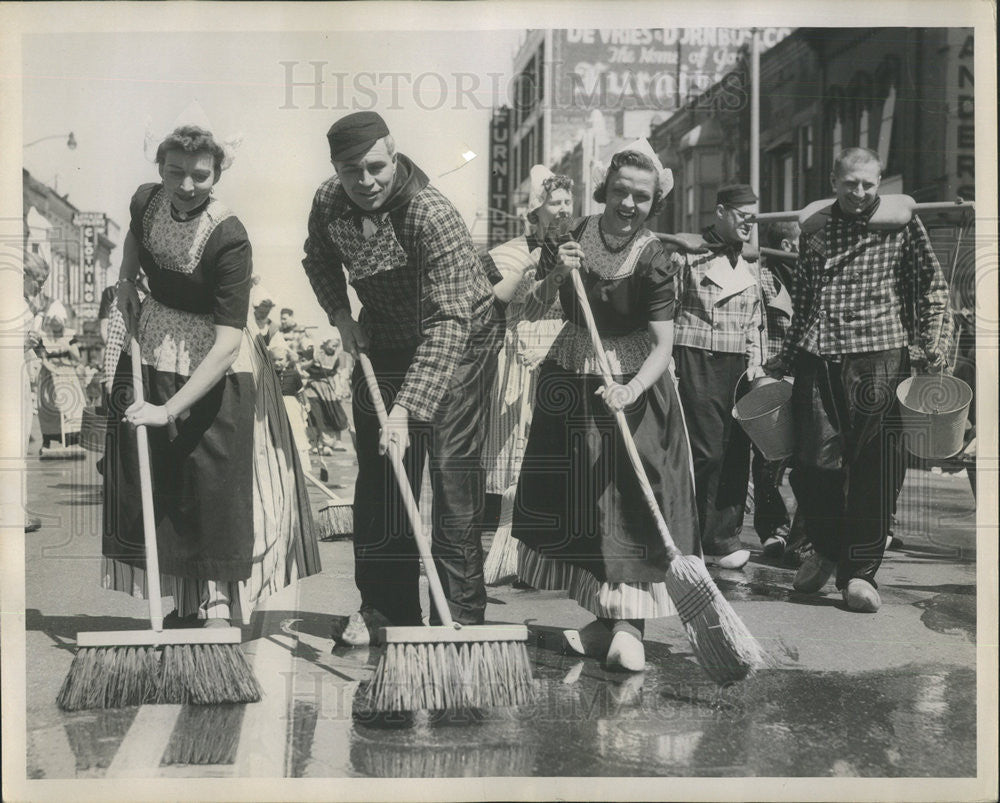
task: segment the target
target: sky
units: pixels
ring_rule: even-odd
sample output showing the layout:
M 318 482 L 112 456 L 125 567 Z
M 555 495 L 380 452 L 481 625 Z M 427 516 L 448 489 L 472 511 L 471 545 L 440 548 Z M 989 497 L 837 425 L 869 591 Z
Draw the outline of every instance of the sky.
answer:
M 375 108 L 385 117 L 401 151 L 411 157 L 456 205 L 473 234 L 485 235 L 485 219 L 476 215 L 487 207 L 488 135 L 491 109 L 505 102 L 513 56 L 523 31 L 482 32 L 405 32 L 365 31 L 238 33 L 214 32 L 31 34 L 23 36 L 23 142 L 72 131 L 78 145 L 70 151 L 63 138 L 50 139 L 23 149 L 23 165 L 40 180 L 54 186 L 82 211 L 104 211 L 126 231 L 130 196 L 140 184 L 159 180 L 155 165 L 143 155 L 147 128 L 158 141 L 195 101 L 219 136 L 243 136 L 234 165 L 223 174 L 216 191 L 247 227 L 254 252 L 255 269 L 280 306 L 295 307 L 299 323 L 327 325 L 300 265 L 309 209 L 316 187 L 332 173 L 325 133 L 334 120 L 353 110 Z M 477 156 L 468 162 L 462 156 L 470 151 Z M 120 247 L 111 258 L 117 267 Z

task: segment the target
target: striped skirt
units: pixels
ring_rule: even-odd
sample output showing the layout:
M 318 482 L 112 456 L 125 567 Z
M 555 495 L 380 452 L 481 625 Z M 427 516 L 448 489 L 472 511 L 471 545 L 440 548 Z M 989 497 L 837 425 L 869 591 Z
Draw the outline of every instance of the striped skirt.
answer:
M 626 451 L 615 421 L 595 392 L 603 382 L 596 376 L 579 374 L 548 361 L 541 367 L 533 425 L 519 477 L 511 532 L 518 541 L 518 579 L 541 590 L 564 590 L 580 605 L 601 618 L 642 619 L 669 616 L 677 612 L 666 591 L 667 554 Z M 678 548 L 685 554 L 700 554 L 692 467 L 682 410 L 671 378 L 667 373 L 624 413 L 660 511 Z
M 178 615 L 248 620 L 251 613 L 262 600 L 299 578 L 319 572 L 319 560 L 308 495 L 277 378 L 262 341 L 244 330 L 240 354 L 223 383 L 222 398 L 210 403 L 217 417 L 203 430 L 201 442 L 184 444 L 183 422 L 175 434 L 163 429 L 149 429 L 162 595 L 173 597 Z M 111 396 L 107 454 L 116 456 L 105 472 L 105 526 L 102 586 L 146 599 L 148 592 L 141 533 L 141 504 L 134 498 L 137 482 L 128 476 L 134 438 L 119 430 L 124 399 L 121 391 L 131 374 L 128 350 L 124 351 Z M 172 310 L 150 299 L 144 306 L 139 330 L 148 400 L 162 403 L 171 393 L 163 387 L 164 375 L 191 373 L 212 343 L 204 324 L 211 326 L 211 317 Z M 240 387 L 251 397 L 238 404 L 249 416 L 226 411 Z M 195 473 L 195 492 L 167 476 L 187 471 Z M 191 418 L 197 418 L 196 406 L 212 398 L 212 390 L 192 408 Z M 170 450 L 172 464 L 164 466 L 164 454 Z M 218 426 L 223 434 L 210 434 Z

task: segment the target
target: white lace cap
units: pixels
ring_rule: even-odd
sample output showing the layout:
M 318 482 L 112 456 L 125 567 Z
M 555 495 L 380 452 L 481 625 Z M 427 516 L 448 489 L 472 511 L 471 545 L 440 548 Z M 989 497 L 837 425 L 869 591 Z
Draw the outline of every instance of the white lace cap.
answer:
M 671 168 L 664 168 L 658 156 L 646 138 L 640 137 L 634 141 L 618 149 L 614 155 L 628 151 L 639 153 L 650 159 L 658 175 L 659 187 L 664 197 L 670 193 L 674 185 L 673 174 Z M 595 160 L 592 172 L 592 176 L 595 186 L 603 183 L 607 173 L 607 166 L 600 162 Z
M 545 190 L 543 185 L 544 181 L 553 176 L 553 172 L 548 168 L 541 164 L 535 164 L 530 171 L 530 188 L 527 206 L 526 213 L 530 213 L 543 206 L 546 200 Z
M 164 133 L 154 132 L 151 118 L 147 117 L 145 129 L 144 148 L 145 157 L 151 162 L 155 162 L 157 149 L 162 141 L 179 127 L 187 125 L 197 126 L 210 132 L 222 148 L 224 154 L 220 169 L 224 171 L 229 168 L 235 159 L 237 152 L 243 141 L 244 133 L 238 133 L 225 137 L 219 136 L 216 132 L 200 104 L 195 100 L 190 103 L 174 120 L 169 130 Z

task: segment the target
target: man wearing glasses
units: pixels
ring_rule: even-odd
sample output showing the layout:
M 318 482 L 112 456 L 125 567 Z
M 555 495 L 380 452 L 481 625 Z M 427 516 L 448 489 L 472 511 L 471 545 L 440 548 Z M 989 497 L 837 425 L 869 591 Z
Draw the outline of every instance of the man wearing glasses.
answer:
M 744 372 L 751 382 L 763 373 L 761 365 L 763 326 L 759 267 L 749 245 L 757 209 L 757 198 L 750 185 L 723 186 L 717 193 L 716 220 L 699 238 L 681 234 L 673 239 L 678 249 L 671 257 L 678 266 L 678 307 L 675 319 L 674 354 L 679 391 L 688 430 L 693 461 L 702 546 L 706 562 L 732 569 L 744 567 L 751 553 L 739 541 L 749 476 L 749 440 L 732 416 L 734 393 Z

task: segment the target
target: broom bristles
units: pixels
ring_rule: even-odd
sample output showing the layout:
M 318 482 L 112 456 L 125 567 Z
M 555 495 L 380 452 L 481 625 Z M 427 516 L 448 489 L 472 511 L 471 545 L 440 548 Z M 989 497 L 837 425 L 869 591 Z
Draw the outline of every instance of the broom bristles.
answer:
M 484 562 L 484 580 L 486 585 L 498 585 L 516 578 L 518 561 L 517 541 L 512 535 L 513 511 L 517 487 L 513 485 L 506 490 L 502 497 L 498 525 L 494 535 L 490 550 Z
M 239 646 L 234 644 L 192 644 L 163 646 L 79 648 L 57 697 L 57 706 L 66 711 L 115 708 L 147 704 L 206 704 L 259 702 L 261 690 L 250 665 Z
M 702 561 L 693 556 L 682 556 L 672 561 L 666 577 L 667 590 L 678 611 L 697 661 L 709 677 L 720 685 L 744 679 L 755 671 L 773 665 L 774 661 L 763 649 L 718 589 Z
M 384 712 L 427 710 L 458 710 L 526 705 L 533 699 L 533 686 L 530 661 L 524 642 L 471 641 L 459 643 L 449 642 L 407 643 L 389 644 L 377 667 L 368 689 L 368 701 L 374 710 Z
M 511 535 L 510 526 L 500 527 L 496 530 L 490 550 L 484 562 L 484 583 L 491 586 L 503 584 L 516 578 L 518 562 L 518 541 Z
M 317 517 L 318 537 L 322 540 L 332 540 L 342 538 L 348 538 L 352 536 L 354 527 L 353 516 L 353 506 L 349 504 L 331 504 L 320 509 Z

